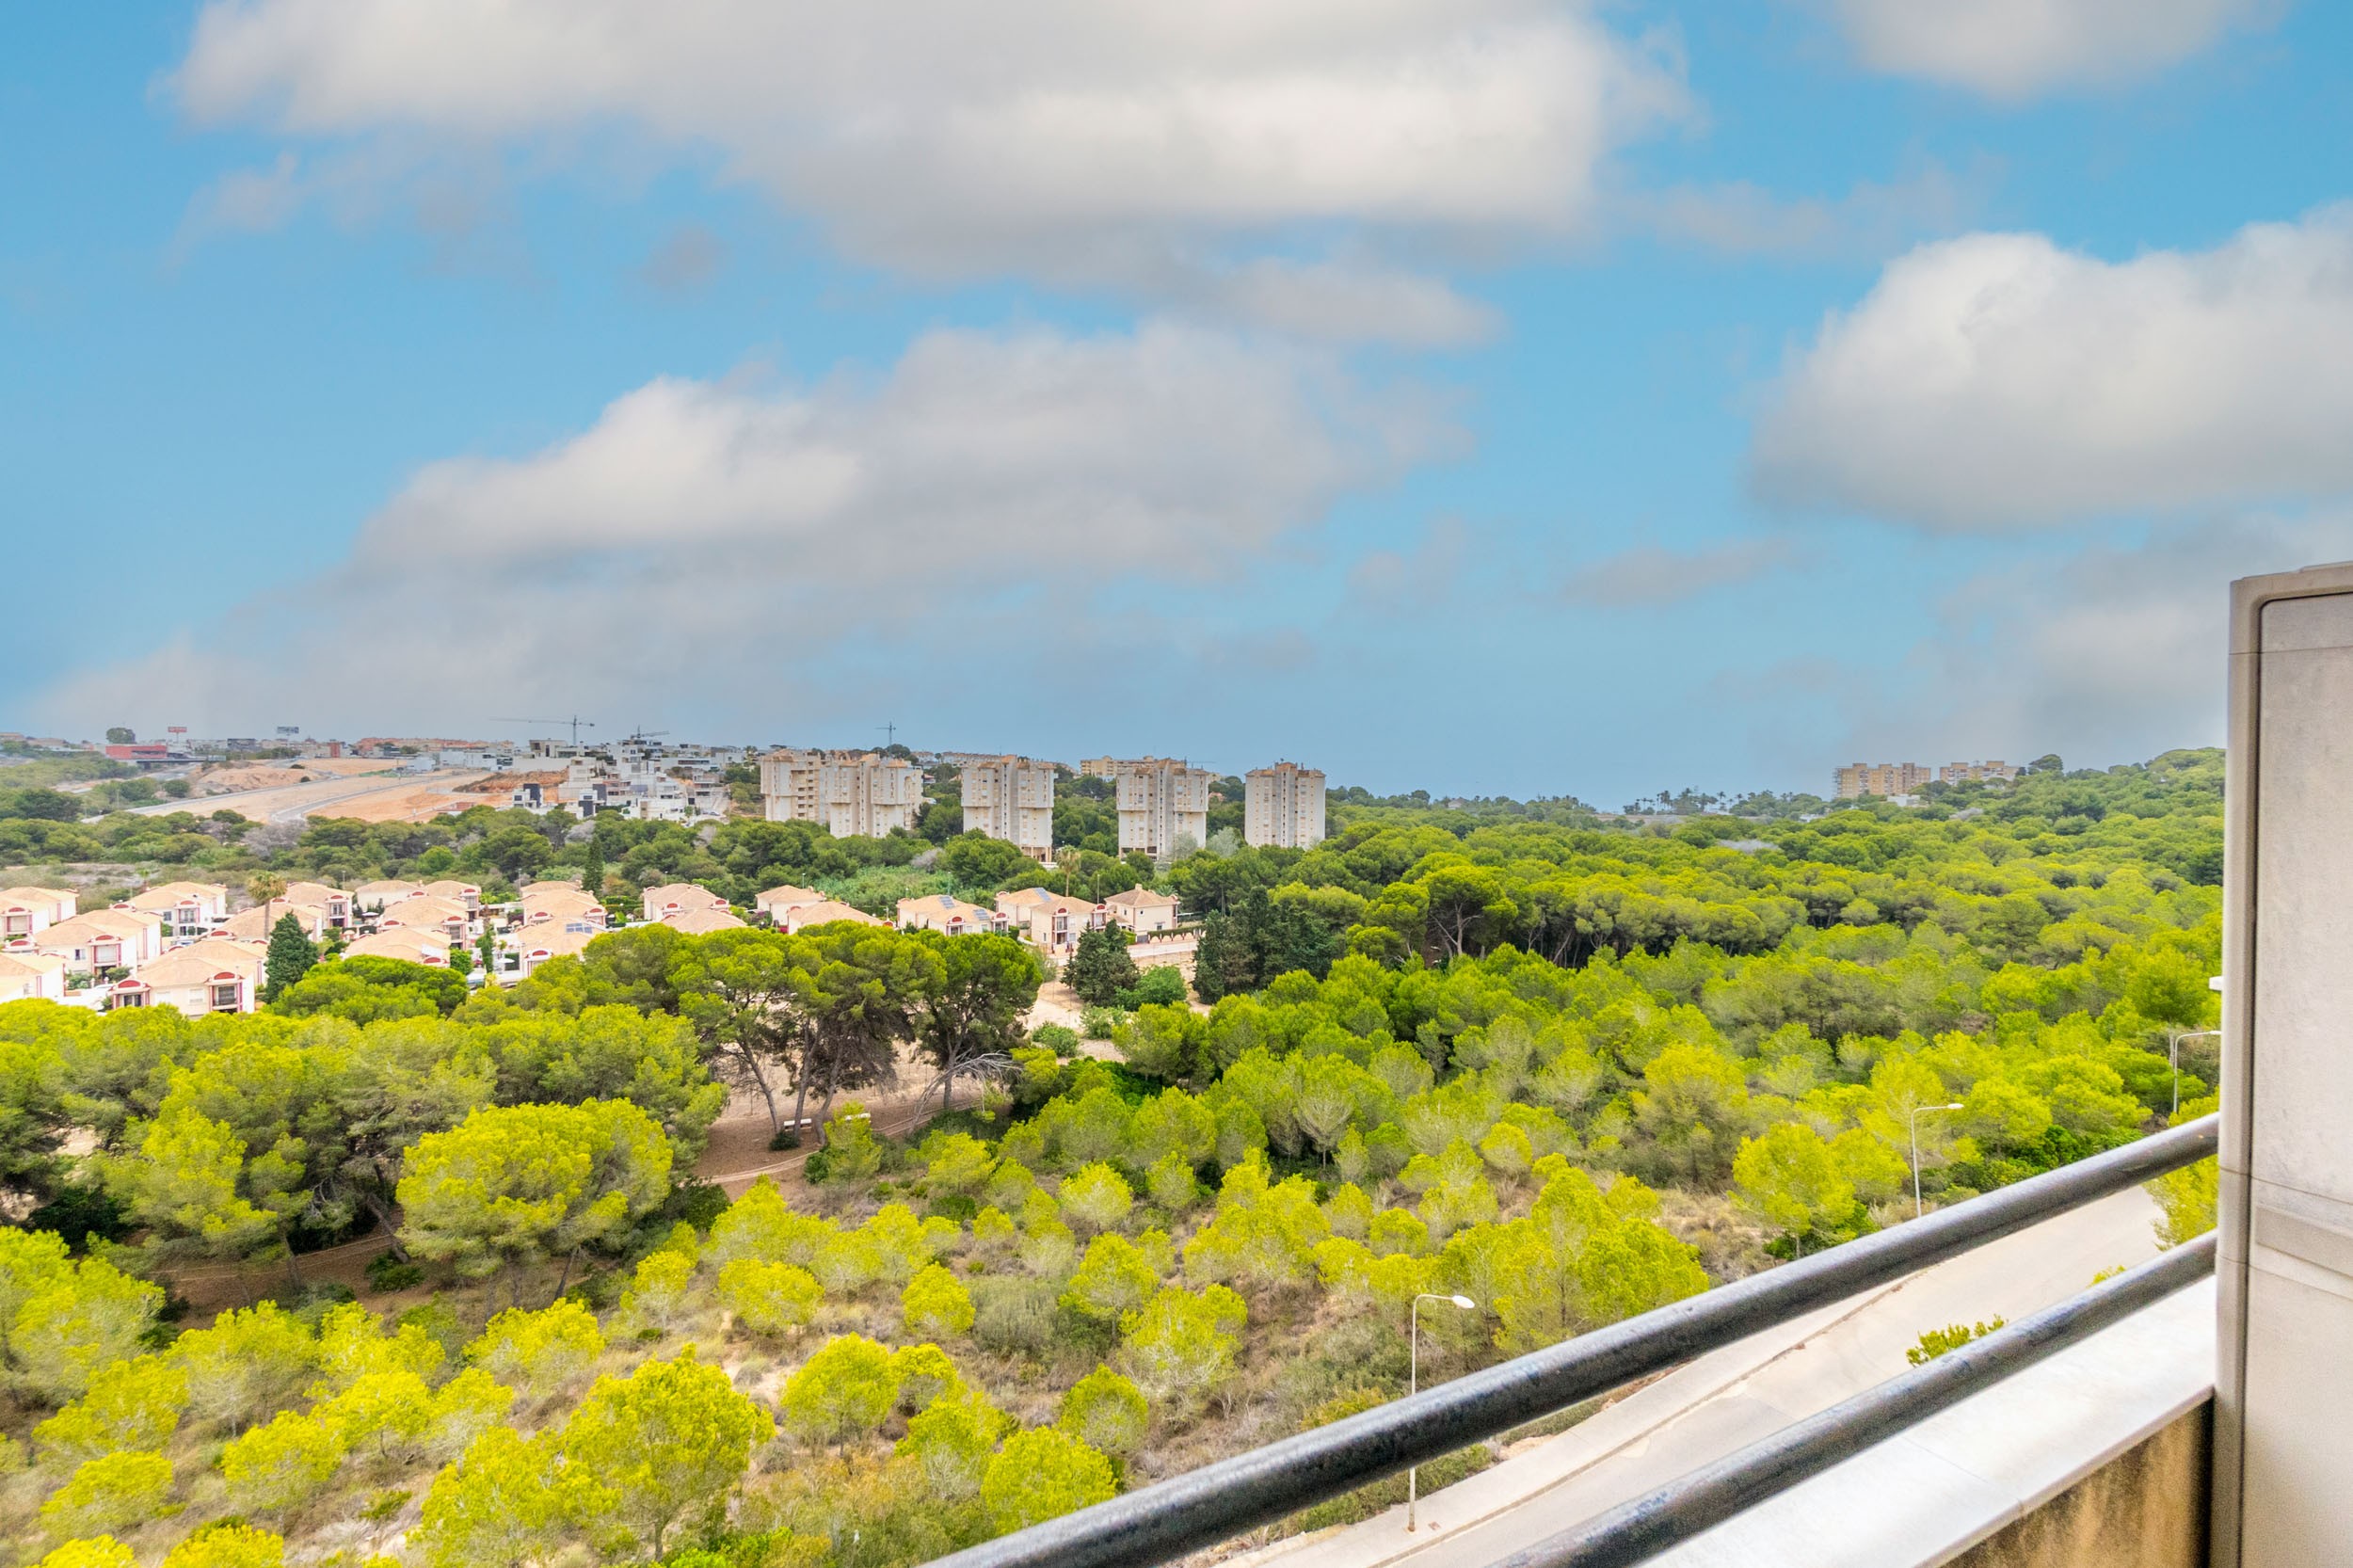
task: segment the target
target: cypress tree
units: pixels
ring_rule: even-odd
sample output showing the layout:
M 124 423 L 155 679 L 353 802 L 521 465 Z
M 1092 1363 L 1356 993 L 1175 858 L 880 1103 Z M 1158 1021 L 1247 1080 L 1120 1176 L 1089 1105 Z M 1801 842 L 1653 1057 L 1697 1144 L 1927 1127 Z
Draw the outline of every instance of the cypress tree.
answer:
M 583 889 L 593 897 L 601 898 L 605 873 L 604 858 L 600 835 L 592 835 L 585 846 L 583 863 Z
M 260 995 L 264 1003 L 272 1002 L 287 988 L 299 981 L 318 961 L 317 950 L 305 935 L 300 919 L 290 911 L 271 928 L 265 961 L 265 980 Z

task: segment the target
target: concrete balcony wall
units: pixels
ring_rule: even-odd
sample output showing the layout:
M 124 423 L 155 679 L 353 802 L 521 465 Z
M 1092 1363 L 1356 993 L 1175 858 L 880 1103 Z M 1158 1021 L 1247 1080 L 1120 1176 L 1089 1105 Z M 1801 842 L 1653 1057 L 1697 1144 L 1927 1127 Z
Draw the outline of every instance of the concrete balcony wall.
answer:
M 1949 1560 L 1950 1568 L 2203 1568 L 2207 1561 L 2206 1477 L 2210 1463 L 2212 1405 L 2207 1403 L 2185 1415 L 1985 1541 Z

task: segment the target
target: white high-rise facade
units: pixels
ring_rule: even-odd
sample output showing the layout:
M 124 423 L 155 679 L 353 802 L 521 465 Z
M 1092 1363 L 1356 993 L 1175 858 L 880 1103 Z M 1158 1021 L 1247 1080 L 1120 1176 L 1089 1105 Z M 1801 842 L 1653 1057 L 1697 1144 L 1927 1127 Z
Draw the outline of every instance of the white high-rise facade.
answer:
M 1322 841 L 1326 835 L 1326 800 L 1324 773 L 1280 760 L 1274 766 L 1251 771 L 1245 777 L 1244 840 L 1251 846 L 1308 849 Z
M 1022 758 L 1008 756 L 967 762 L 960 776 L 964 831 L 975 831 L 1013 843 L 1031 858 L 1043 862 L 1049 858 L 1052 844 L 1055 765 Z
M 809 750 L 782 750 L 765 755 L 760 763 L 764 816 L 771 821 L 809 821 L 823 824 L 834 837 L 882 837 L 898 828 L 912 832 L 923 806 L 923 774 L 904 760 L 869 753 L 825 753 Z
M 1167 861 L 1182 850 L 1198 849 L 1207 840 L 1207 819 L 1214 776 L 1206 770 L 1190 767 L 1183 760 L 1146 758 L 1114 764 L 1119 852 L 1123 855 L 1139 849 L 1157 861 Z

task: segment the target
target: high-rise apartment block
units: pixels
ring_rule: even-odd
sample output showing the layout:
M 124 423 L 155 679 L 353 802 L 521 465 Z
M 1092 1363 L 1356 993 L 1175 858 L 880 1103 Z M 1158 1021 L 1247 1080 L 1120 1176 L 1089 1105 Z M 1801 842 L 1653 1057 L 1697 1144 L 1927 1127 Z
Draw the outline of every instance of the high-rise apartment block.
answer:
M 1995 760 L 1977 762 L 1958 762 L 1942 767 L 1939 771 L 1939 780 L 1949 785 L 1968 781 L 2011 782 L 2021 776 L 2023 768 Z
M 1214 776 L 1206 770 L 1190 767 L 1183 760 L 1146 758 L 1114 763 L 1115 802 L 1118 823 L 1118 849 L 1123 855 L 1139 849 L 1159 862 L 1172 858 L 1182 849 L 1198 849 L 1207 839 L 1207 819 Z
M 912 832 L 923 806 L 923 774 L 904 760 L 869 753 L 826 753 L 810 750 L 781 750 L 763 756 L 760 765 L 764 815 L 769 821 L 807 821 L 824 824 L 833 837 L 882 837 L 898 828 Z
M 960 776 L 964 831 L 976 831 L 1014 844 L 1031 858 L 1044 862 L 1052 850 L 1055 764 L 1010 756 L 965 762 Z
M 1077 770 L 1080 776 L 1097 777 L 1109 780 L 1115 780 L 1120 762 L 1110 755 L 1096 758 L 1082 759 Z
M 1325 839 L 1325 776 L 1320 770 L 1306 769 L 1286 760 L 1249 772 L 1245 778 L 1244 840 L 1252 846 L 1307 849 Z
M 1871 764 L 1857 762 L 1834 770 L 1835 798 L 1853 799 L 1866 794 L 1882 797 L 1913 794 L 1934 779 L 1934 774 L 1928 766 L 1909 762 Z

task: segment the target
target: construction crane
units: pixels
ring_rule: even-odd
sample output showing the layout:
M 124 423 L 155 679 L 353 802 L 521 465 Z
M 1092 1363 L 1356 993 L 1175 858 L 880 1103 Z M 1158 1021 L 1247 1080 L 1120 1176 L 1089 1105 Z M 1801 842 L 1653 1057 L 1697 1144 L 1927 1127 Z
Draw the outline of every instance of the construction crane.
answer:
M 648 730 L 640 727 L 632 731 L 626 739 L 630 742 L 641 744 L 652 738 L 666 735 L 671 732 L 665 729 L 658 730 Z
M 560 726 L 568 726 L 571 731 L 572 744 L 577 747 L 580 737 L 580 730 L 584 728 L 596 728 L 595 722 L 585 720 L 576 715 L 570 718 L 495 718 L 490 722 Z

